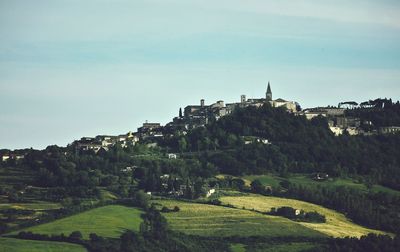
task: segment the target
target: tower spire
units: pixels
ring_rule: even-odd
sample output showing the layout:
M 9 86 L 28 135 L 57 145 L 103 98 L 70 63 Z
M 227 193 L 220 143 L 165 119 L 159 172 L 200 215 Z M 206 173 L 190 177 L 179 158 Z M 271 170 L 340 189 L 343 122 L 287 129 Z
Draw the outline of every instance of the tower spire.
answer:
M 268 83 L 266 95 L 266 100 L 268 101 L 272 101 L 272 93 L 270 85 L 270 84 L 269 80 Z

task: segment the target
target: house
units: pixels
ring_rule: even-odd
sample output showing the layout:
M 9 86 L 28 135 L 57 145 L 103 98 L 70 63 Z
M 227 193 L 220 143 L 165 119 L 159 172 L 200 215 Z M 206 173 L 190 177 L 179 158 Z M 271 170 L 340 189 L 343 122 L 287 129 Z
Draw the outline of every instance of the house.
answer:
M 312 179 L 318 181 L 324 181 L 328 179 L 329 177 L 329 175 L 325 173 L 315 173 L 314 175 L 313 173 Z
M 287 101 L 281 98 L 278 99 L 270 101 L 271 106 L 274 107 L 283 107 L 287 109 L 287 111 L 291 112 L 293 113 L 297 111 L 297 104 L 295 102 L 291 101 Z
M 150 123 L 146 121 L 147 122 L 143 123 L 143 126 L 138 128 L 137 138 L 138 136 L 139 138 L 139 139 L 156 138 L 163 137 L 163 128 L 160 123 Z
M 169 159 L 177 159 L 177 155 L 173 153 L 169 153 L 168 156 Z
M 256 143 L 261 143 L 267 145 L 267 144 L 271 144 L 268 139 L 260 138 L 259 138 L 255 136 L 241 136 L 245 145 Z
M 4 162 L 11 158 L 12 157 L 8 154 L 4 154 L 1 156 L 1 160 Z
M 396 126 L 391 126 L 389 127 L 380 127 L 378 131 L 379 131 L 380 134 L 394 134 L 400 132 L 400 127 Z
M 129 166 L 120 170 L 122 171 L 120 172 L 128 173 L 126 172 L 131 172 L 137 168 L 136 166 Z
M 216 190 L 217 189 L 213 188 L 211 189 L 210 189 L 207 191 L 206 196 L 207 198 L 213 195 L 216 191 Z
M 7 154 L 3 154 L 1 157 L 1 161 L 4 162 L 8 160 L 13 160 L 17 161 L 25 158 L 25 155 L 21 154 L 11 153 Z

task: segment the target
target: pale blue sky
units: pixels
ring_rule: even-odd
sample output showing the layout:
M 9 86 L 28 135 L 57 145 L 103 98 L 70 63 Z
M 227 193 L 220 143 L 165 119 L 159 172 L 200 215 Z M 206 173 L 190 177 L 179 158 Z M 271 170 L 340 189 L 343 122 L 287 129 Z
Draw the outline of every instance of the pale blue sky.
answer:
M 119 134 L 134 130 L 146 120 L 166 123 L 177 114 L 179 107 L 198 103 L 202 97 L 209 103 L 221 99 L 227 102 L 238 101 L 241 93 L 251 97 L 264 97 L 267 82 L 271 81 L 274 96 L 297 101 L 304 107 L 334 104 L 346 100 L 363 101 L 370 98 L 391 97 L 396 100 L 400 99 L 400 2 L 396 0 L 373 1 L 369 0 L 337 1 L 309 0 L 282 0 L 278 1 L 254 0 L 207 1 L 203 0 L 94 0 L 90 1 L 66 0 L 0 0 L 0 148 L 42 148 L 51 144 L 65 145 L 82 136 L 94 136 L 100 134 Z

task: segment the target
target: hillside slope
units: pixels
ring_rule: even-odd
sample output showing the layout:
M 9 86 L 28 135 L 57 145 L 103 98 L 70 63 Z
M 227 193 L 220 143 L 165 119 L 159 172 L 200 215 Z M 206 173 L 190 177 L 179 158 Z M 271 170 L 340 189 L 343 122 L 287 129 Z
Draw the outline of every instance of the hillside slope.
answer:
M 332 210 L 317 205 L 302 201 L 284 198 L 272 197 L 251 194 L 247 196 L 227 196 L 219 198 L 223 204 L 230 204 L 240 208 L 252 209 L 260 211 L 267 212 L 271 210 L 271 208 L 277 208 L 287 206 L 297 209 L 307 211 L 307 212 L 314 211 L 326 216 L 326 223 L 315 223 L 297 222 L 303 226 L 317 231 L 332 237 L 338 238 L 350 236 L 351 237 L 360 237 L 369 233 L 384 234 L 384 232 L 366 228 L 353 223 L 342 214 Z

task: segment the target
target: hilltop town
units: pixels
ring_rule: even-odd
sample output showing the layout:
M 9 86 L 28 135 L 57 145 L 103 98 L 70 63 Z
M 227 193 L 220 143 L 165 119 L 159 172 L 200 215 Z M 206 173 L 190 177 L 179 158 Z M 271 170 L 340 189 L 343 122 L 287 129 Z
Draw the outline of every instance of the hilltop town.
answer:
M 356 116 L 354 111 L 368 111 L 372 113 L 393 105 L 392 99 L 379 99 L 363 102 L 359 104 L 353 101 L 340 103 L 336 106 L 319 107 L 302 109 L 300 104 L 295 101 L 286 100 L 281 98 L 273 99 L 271 84 L 268 82 L 266 93 L 264 98 L 251 98 L 247 99 L 245 95 L 240 95 L 240 102 L 226 103 L 220 100 L 207 106 L 203 98 L 198 105 L 187 105 L 184 109 L 180 108 L 178 116 L 173 118 L 172 121 L 163 126 L 161 123 L 146 122 L 134 132 L 131 131 L 125 134 L 117 135 L 100 135 L 93 137 L 83 137 L 70 144 L 75 147 L 77 152 L 93 151 L 97 153 L 100 151 L 108 151 L 109 148 L 117 144 L 124 148 L 130 145 L 134 145 L 139 142 L 144 142 L 151 146 L 156 146 L 158 140 L 162 139 L 167 136 L 172 136 L 177 133 L 185 135 L 191 130 L 196 128 L 205 126 L 211 122 L 216 121 L 223 117 L 232 114 L 238 108 L 255 107 L 259 108 L 265 105 L 286 110 L 289 113 L 299 116 L 303 116 L 309 120 L 318 117 L 322 117 L 327 119 L 328 125 L 333 134 L 337 136 L 344 134 L 355 135 L 365 135 L 388 134 L 400 132 L 400 125 L 375 125 L 371 120 L 367 120 Z M 9 159 L 18 160 L 24 158 L 24 153 L 20 151 L 14 152 L 5 152 L 1 153 L 1 160 L 5 161 Z M 269 140 L 263 139 L 258 140 L 266 142 Z
M 279 239 L 281 244 L 306 239 L 315 247 L 330 247 L 327 241 L 348 236 L 363 237 L 371 233 L 380 234 L 399 233 L 400 221 L 398 217 L 400 188 L 398 169 L 400 165 L 400 133 L 400 104 L 389 99 L 378 99 L 359 104 L 355 102 L 343 102 L 335 106 L 302 109 L 298 102 L 273 98 L 272 88 L 269 82 L 263 99 L 247 99 L 243 94 L 235 104 L 218 101 L 208 106 L 203 98 L 198 105 L 189 105 L 179 110 L 178 115 L 166 124 L 146 122 L 134 132 L 118 135 L 102 135 L 81 138 L 64 147 L 52 145 L 43 150 L 26 149 L 18 150 L 0 150 L 0 203 L 3 209 L 0 213 L 0 235 L 4 233 L 10 239 L 51 241 L 55 240 L 86 246 L 91 251 L 121 251 L 127 236 L 133 225 L 130 221 L 135 212 L 137 225 L 134 235 L 147 242 L 138 246 L 149 248 L 142 251 L 169 251 L 177 245 L 169 245 L 171 235 L 176 235 L 175 239 L 186 239 L 190 235 L 198 248 L 206 244 L 203 234 L 219 235 L 220 231 L 208 223 L 215 222 L 226 232 L 226 237 L 214 241 L 225 248 L 219 251 L 230 251 L 229 246 L 239 240 L 248 247 L 248 251 L 255 251 L 252 246 L 265 246 L 265 239 Z M 151 247 L 159 242 L 161 237 L 165 237 L 166 250 Z M 373 240 L 378 239 L 392 247 L 390 237 L 385 236 L 377 238 L 367 236 Z M 66 220 L 73 222 L 73 228 L 59 223 Z M 45 225 L 55 227 L 54 231 L 47 233 Z M 106 221 L 109 217 L 127 221 Z M 254 221 L 248 220 L 249 214 L 254 217 Z M 49 209 L 42 212 L 43 204 Z M 295 224 L 297 228 L 289 232 Z M 264 204 L 269 208 L 260 208 Z
M 295 101 L 286 100 L 281 98 L 273 99 L 271 84 L 268 82 L 266 93 L 264 98 L 251 98 L 247 99 L 245 95 L 240 95 L 240 102 L 226 103 L 220 100 L 207 106 L 203 98 L 198 105 L 187 105 L 183 110 L 179 108 L 179 115 L 164 126 L 160 123 L 146 122 L 134 132 L 116 136 L 101 135 L 94 137 L 84 137 L 72 143 L 80 151 L 87 151 L 92 150 L 96 152 L 103 150 L 107 151 L 109 147 L 118 143 L 123 147 L 134 144 L 140 141 L 155 145 L 156 141 L 166 136 L 170 136 L 177 133 L 185 135 L 192 129 L 204 126 L 223 117 L 232 114 L 238 108 L 255 107 L 259 108 L 267 104 L 272 107 L 285 109 L 289 113 L 299 116 L 303 116 L 310 120 L 316 117 L 323 117 L 327 119 L 330 130 L 337 136 L 344 134 L 355 135 L 363 135 L 386 134 L 400 132 L 400 125 L 385 125 L 387 126 L 374 125 L 372 121 L 355 116 L 347 112 L 357 110 L 368 110 L 373 111 L 381 109 L 392 104 L 392 100 L 379 99 L 372 101 L 363 102 L 359 104 L 355 102 L 342 102 L 335 106 L 319 107 L 302 109 L 299 103 Z

